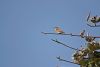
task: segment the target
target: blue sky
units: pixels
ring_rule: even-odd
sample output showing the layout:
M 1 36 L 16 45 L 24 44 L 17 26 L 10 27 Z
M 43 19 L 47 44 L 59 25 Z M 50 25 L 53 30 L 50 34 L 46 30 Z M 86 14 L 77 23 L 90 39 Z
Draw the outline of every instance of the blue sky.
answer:
M 80 38 L 74 37 L 65 36 L 49 35 L 44 35 L 40 33 L 43 32 L 54 32 L 53 29 L 55 26 L 59 26 L 60 27 L 67 33 L 67 32 L 71 32 L 77 34 L 82 30 L 84 29 L 88 32 L 94 35 L 98 35 L 100 34 L 99 30 L 100 28 L 91 28 L 86 25 L 86 18 L 90 10 L 93 15 L 100 15 L 100 6 L 99 8 L 100 1 L 98 0 L 0 0 L 0 67 L 57 67 L 55 66 L 59 65 L 59 67 L 80 67 L 77 65 L 63 62 L 59 62 L 56 58 L 56 56 L 61 56 L 61 57 L 66 59 L 72 61 L 71 58 L 72 54 L 74 51 L 68 48 L 58 45 L 50 40 L 53 39 L 57 39 L 76 48 L 78 48 L 82 45 L 84 45 L 85 40 Z

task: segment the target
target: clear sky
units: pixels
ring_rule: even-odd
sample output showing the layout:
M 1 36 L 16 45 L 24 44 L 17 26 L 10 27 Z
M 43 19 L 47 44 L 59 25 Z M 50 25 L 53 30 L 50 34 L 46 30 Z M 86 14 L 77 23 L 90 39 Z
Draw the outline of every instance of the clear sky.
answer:
M 0 67 L 57 67 L 55 66 L 59 65 L 59 67 L 80 67 L 77 65 L 63 62 L 59 62 L 56 58 L 56 56 L 60 56 L 65 59 L 72 61 L 71 58 L 72 54 L 74 51 L 68 48 L 58 45 L 54 42 L 51 41 L 51 39 L 57 39 L 73 47 L 78 48 L 82 45 L 84 45 L 85 40 L 80 38 L 67 36 L 47 35 L 44 35 L 40 33 L 43 32 L 54 32 L 53 29 L 56 26 L 58 26 L 62 28 L 67 34 L 67 32 L 71 33 L 70 32 L 77 34 L 84 29 L 88 32 L 94 35 L 99 35 L 100 33 L 99 28 L 91 28 L 86 25 L 86 18 L 90 10 L 93 15 L 100 15 L 100 0 L 0 0 Z

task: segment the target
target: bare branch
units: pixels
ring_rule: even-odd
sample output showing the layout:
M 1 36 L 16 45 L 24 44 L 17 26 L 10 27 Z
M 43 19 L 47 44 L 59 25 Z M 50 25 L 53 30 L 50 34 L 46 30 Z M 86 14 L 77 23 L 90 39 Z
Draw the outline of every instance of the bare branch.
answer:
M 72 33 L 67 33 L 69 34 L 63 33 L 52 33 L 40 32 L 44 34 L 49 34 L 60 35 L 72 35 Z
M 75 50 L 81 51 L 81 50 L 74 48 L 63 43 L 57 40 L 51 39 L 53 41 L 64 46 L 72 49 Z
M 81 65 L 76 63 L 75 63 L 71 61 L 65 60 L 61 58 L 60 59 L 60 55 L 59 57 L 55 57 L 60 61 L 62 61 L 74 64 Z
M 44 34 L 49 34 L 60 35 L 66 35 L 75 36 L 79 36 L 80 38 L 80 35 L 76 35 L 71 33 L 66 33 L 68 34 L 64 33 L 60 34 L 61 33 L 50 33 L 40 32 Z
M 40 32 L 44 34 L 49 34 L 60 35 L 67 35 L 80 37 L 82 38 L 81 35 L 74 34 L 70 33 L 66 34 L 65 33 L 61 34 L 57 33 L 50 33 Z M 90 37 L 96 38 L 100 38 L 100 36 L 92 36 Z M 91 36 L 84 35 L 83 38 L 89 37 Z

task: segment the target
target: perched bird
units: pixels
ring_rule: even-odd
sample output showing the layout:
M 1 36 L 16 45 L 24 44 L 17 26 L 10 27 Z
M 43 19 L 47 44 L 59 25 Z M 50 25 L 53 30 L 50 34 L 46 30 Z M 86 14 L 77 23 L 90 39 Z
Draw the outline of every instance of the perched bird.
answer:
M 80 31 L 80 35 L 83 39 L 84 37 L 85 31 L 84 29 L 81 33 Z
M 59 27 L 55 27 L 54 31 L 59 34 L 64 34 L 64 31 Z

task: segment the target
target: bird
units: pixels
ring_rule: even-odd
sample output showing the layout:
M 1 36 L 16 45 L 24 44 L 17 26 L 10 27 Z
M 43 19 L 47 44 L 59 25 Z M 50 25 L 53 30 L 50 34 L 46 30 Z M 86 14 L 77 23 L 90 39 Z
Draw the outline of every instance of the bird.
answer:
M 59 27 L 55 27 L 54 30 L 56 33 L 60 34 L 64 34 L 65 32 Z

